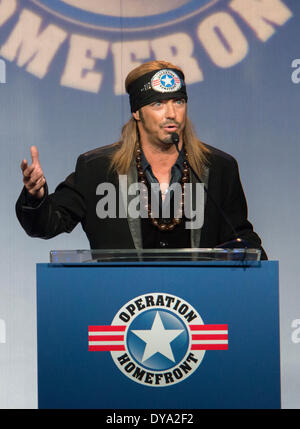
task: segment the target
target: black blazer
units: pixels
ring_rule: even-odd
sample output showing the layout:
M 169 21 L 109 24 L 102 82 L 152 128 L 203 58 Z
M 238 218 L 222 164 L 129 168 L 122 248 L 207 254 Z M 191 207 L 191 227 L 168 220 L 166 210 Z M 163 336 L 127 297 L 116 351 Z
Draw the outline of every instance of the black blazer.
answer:
M 75 171 L 71 174 L 56 188 L 55 192 L 49 195 L 47 185 L 45 196 L 41 202 L 33 205 L 29 202 L 27 190 L 23 188 L 16 204 L 16 212 L 20 223 L 29 236 L 49 239 L 63 232 L 71 232 L 77 224 L 81 223 L 89 241 L 91 249 L 126 249 L 142 247 L 140 219 L 116 218 L 101 219 L 97 216 L 96 209 L 100 196 L 96 194 L 97 187 L 100 183 L 107 182 L 114 184 L 118 195 L 119 189 L 119 183 L 118 176 L 109 169 L 110 157 L 119 145 L 114 144 L 96 149 L 79 156 Z M 248 242 L 250 247 L 261 248 L 261 240 L 253 230 L 251 223 L 247 219 L 247 204 L 240 180 L 237 162 L 233 157 L 211 146 L 206 146 L 211 150 L 208 157 L 207 180 L 208 196 L 206 197 L 203 227 L 199 230 L 191 230 L 192 242 L 192 247 L 211 248 L 235 238 L 233 232 L 214 203 L 214 200 L 224 211 L 240 237 Z M 136 169 L 133 162 L 128 177 L 128 185 L 137 180 Z M 119 212 L 118 197 L 116 211 Z M 265 251 L 261 256 L 266 259 Z

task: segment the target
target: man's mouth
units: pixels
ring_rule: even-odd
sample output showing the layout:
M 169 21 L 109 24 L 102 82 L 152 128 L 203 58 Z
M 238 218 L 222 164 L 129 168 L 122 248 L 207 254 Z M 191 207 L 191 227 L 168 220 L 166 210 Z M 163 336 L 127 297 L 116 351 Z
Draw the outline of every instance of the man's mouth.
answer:
M 166 131 L 172 132 L 175 132 L 178 128 L 179 127 L 175 124 L 168 124 L 163 127 Z

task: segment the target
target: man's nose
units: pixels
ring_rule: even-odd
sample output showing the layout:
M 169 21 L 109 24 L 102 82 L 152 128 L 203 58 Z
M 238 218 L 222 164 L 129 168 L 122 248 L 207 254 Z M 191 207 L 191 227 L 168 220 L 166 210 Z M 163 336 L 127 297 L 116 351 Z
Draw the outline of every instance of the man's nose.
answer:
M 174 119 L 176 115 L 176 113 L 174 105 L 172 101 L 173 100 L 169 100 L 166 104 L 165 106 L 166 108 L 166 117 L 172 119 Z

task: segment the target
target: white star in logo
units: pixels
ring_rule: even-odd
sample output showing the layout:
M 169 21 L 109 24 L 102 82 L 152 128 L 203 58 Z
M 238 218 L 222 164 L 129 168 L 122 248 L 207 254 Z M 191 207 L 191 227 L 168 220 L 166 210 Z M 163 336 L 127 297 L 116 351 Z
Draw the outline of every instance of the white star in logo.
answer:
M 148 359 L 152 356 L 157 352 L 163 355 L 169 359 L 173 362 L 175 361 L 172 350 L 170 344 L 173 340 L 184 331 L 180 329 L 171 329 L 166 330 L 163 325 L 158 311 L 157 310 L 151 330 L 133 330 L 131 331 L 146 343 L 143 356 L 141 361 L 143 362 Z
M 168 75 L 164 75 L 166 76 L 160 80 L 164 82 L 164 86 L 173 85 L 173 78 Z

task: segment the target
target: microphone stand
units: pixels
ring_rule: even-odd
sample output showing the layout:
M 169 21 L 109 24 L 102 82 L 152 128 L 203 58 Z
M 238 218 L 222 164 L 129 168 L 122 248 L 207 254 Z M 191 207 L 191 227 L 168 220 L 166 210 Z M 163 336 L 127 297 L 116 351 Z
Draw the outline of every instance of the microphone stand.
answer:
M 239 237 L 234 227 L 223 210 L 210 194 L 207 188 L 203 182 L 193 168 L 190 163 L 188 159 L 185 159 L 190 169 L 198 181 L 198 182 L 203 184 L 204 189 L 208 197 L 213 202 L 217 209 L 221 214 L 223 218 L 232 231 L 235 238 L 234 240 L 226 242 L 215 247 L 218 248 L 248 248 L 249 246 L 247 242 Z M 178 145 L 179 145 L 179 135 L 176 133 L 172 133 L 171 136 L 172 143 L 174 144 L 178 153 L 180 153 Z

